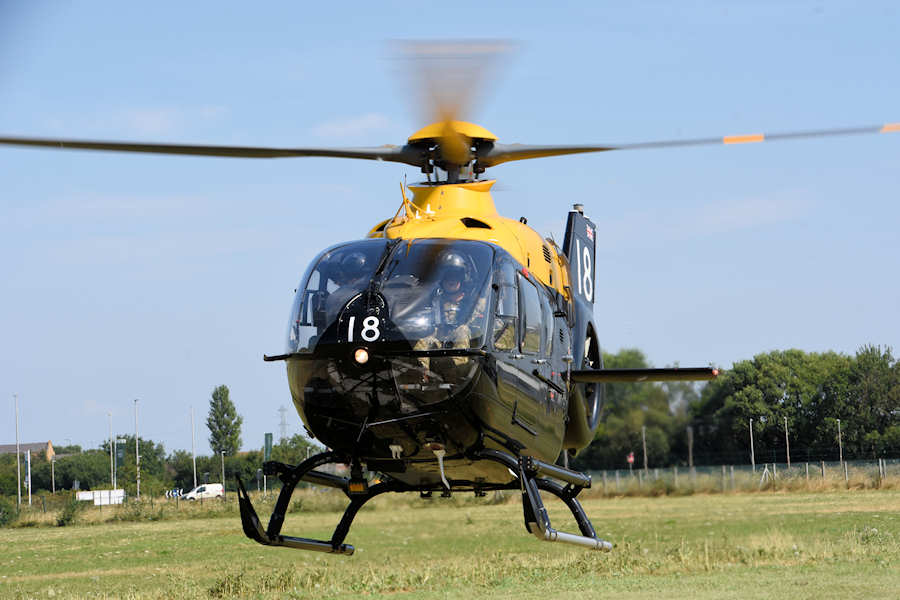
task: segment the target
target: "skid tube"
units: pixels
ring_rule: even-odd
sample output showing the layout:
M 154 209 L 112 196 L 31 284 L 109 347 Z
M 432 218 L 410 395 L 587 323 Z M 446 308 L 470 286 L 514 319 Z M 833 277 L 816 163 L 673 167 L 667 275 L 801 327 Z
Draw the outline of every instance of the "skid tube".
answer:
M 330 451 L 311 456 L 296 467 L 271 461 L 263 464 L 266 475 L 278 475 L 283 485 L 266 529 L 264 530 L 240 477 L 236 476 L 242 525 L 245 535 L 262 545 L 281 546 L 304 550 L 350 555 L 354 553 L 354 547 L 343 542 L 358 511 L 367 501 L 384 492 L 405 491 L 405 487 L 389 481 L 366 488 L 363 493 L 350 494 L 350 479 L 315 470 L 325 464 L 346 462 L 346 458 Z M 282 535 L 280 533 L 293 491 L 300 480 L 341 489 L 350 497 L 350 503 L 346 509 L 330 540 L 321 540 Z
M 242 525 L 245 535 L 260 544 L 352 556 L 355 548 L 343 542 L 359 509 L 369 500 L 385 492 L 419 492 L 425 497 L 430 497 L 432 491 L 445 491 L 442 486 L 413 486 L 394 480 L 389 480 L 351 492 L 351 479 L 316 470 L 321 465 L 350 462 L 346 456 L 329 451 L 312 456 L 296 466 L 270 461 L 263 464 L 265 474 L 278 476 L 283 484 L 268 524 L 264 529 L 240 477 L 236 476 Z M 575 497 L 583 489 L 590 486 L 590 476 L 529 457 L 516 457 L 504 451 L 485 449 L 471 454 L 470 458 L 495 461 L 505 466 L 519 479 L 519 484 L 480 485 L 465 481 L 451 481 L 451 488 L 456 491 L 474 491 L 477 495 L 492 490 L 521 488 L 526 530 L 542 541 L 557 541 L 608 552 L 614 546 L 597 536 L 581 505 Z M 341 489 L 351 500 L 329 541 L 282 535 L 281 530 L 295 486 L 301 481 Z M 539 492 L 546 491 L 561 499 L 571 511 L 581 531 L 581 536 L 553 529 Z M 540 475 L 551 477 L 566 482 L 565 486 Z

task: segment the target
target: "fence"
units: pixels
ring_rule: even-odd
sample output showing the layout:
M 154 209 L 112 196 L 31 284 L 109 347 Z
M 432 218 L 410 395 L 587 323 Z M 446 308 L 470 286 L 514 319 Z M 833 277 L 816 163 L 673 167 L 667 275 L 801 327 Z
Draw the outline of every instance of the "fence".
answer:
M 887 479 L 900 478 L 900 459 L 877 459 L 869 460 L 801 462 L 792 462 L 789 468 L 786 463 L 769 463 L 757 464 L 755 469 L 749 465 L 725 465 L 686 467 L 604 470 L 591 472 L 593 488 L 602 490 L 604 494 L 634 493 L 654 489 L 665 491 L 691 490 L 722 491 L 759 489 L 765 486 L 780 483 L 795 485 L 828 483 L 835 484 L 858 482 L 878 487 Z

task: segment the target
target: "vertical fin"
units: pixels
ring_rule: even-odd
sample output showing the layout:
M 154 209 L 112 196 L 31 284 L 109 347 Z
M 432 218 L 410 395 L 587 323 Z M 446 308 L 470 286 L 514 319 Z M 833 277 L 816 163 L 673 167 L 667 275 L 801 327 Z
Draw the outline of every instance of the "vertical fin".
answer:
M 575 205 L 575 209 L 569 212 L 563 247 L 570 264 L 570 282 L 572 296 L 593 305 L 596 294 L 596 268 L 595 264 L 596 250 L 596 227 L 592 221 L 584 216 L 582 205 Z

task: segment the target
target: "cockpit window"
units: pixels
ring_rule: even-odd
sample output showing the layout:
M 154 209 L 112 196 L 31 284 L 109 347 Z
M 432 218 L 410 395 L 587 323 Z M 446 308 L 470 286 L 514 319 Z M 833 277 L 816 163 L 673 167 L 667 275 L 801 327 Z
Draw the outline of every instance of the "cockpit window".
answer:
M 399 242 L 389 249 L 385 239 L 370 239 L 332 247 L 315 259 L 304 277 L 295 299 L 288 331 L 286 353 L 311 352 L 323 335 L 330 341 L 337 341 L 334 327 L 350 302 L 371 285 L 384 299 L 390 325 L 379 325 L 379 341 L 406 341 L 416 350 L 447 348 L 477 348 L 484 345 L 494 250 L 486 243 L 461 240 L 419 240 Z M 376 274 L 380 263 L 384 267 Z
M 381 277 L 380 290 L 387 302 L 391 320 L 404 337 L 412 343 L 415 350 L 425 350 L 443 348 L 477 348 L 484 344 L 493 252 L 489 246 L 479 242 L 452 240 L 420 240 L 401 244 L 396 248 Z
M 304 276 L 294 301 L 287 336 L 286 353 L 307 352 L 312 350 L 324 329 L 335 320 L 343 307 L 350 299 L 368 287 L 387 244 L 385 239 L 370 239 L 336 246 L 324 251 L 314 260 Z

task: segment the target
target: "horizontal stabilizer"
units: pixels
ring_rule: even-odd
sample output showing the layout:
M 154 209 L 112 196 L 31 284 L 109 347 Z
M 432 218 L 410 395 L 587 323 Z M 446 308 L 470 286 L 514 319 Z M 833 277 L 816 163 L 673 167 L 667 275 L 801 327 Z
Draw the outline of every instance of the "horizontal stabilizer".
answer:
M 571 375 L 571 381 L 577 383 L 620 383 L 666 381 L 686 381 L 711 380 L 717 377 L 719 373 L 718 369 L 710 367 L 702 368 L 632 368 L 588 370 L 572 370 Z

